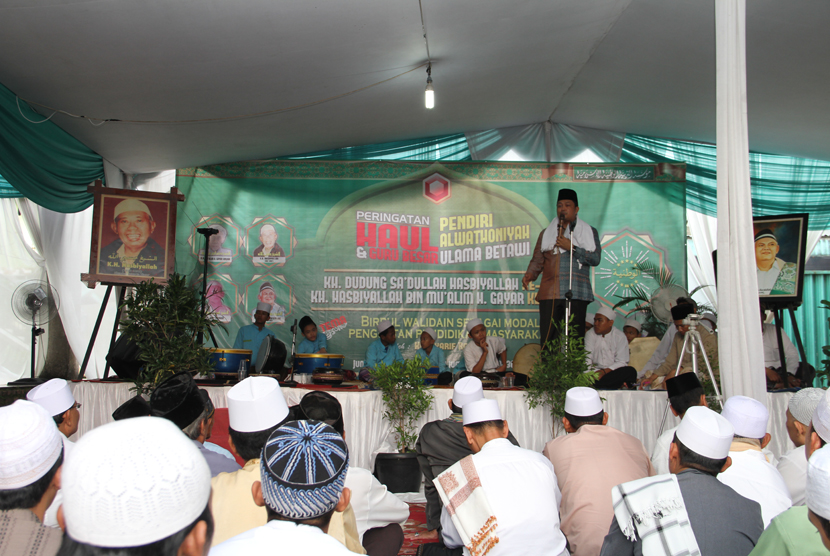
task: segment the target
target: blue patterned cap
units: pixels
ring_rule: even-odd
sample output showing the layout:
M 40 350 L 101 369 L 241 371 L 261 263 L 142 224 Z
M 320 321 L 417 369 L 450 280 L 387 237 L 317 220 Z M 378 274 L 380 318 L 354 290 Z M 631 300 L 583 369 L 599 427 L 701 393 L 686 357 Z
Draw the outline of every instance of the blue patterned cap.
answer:
M 342 437 L 331 426 L 319 421 L 309 420 L 305 421 L 291 421 L 277 428 L 269 437 L 264 447 L 260 465 L 263 494 L 267 506 L 281 516 L 297 520 L 310 519 L 324 515 L 335 508 L 344 487 L 348 463 L 348 449 Z

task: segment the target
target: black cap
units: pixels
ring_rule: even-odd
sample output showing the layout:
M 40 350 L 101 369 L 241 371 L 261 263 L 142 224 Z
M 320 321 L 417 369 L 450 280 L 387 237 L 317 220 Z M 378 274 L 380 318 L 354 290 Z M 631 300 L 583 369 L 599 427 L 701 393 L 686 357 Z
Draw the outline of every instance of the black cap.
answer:
M 767 237 L 774 239 L 777 241 L 777 237 L 776 237 L 771 229 L 766 228 L 757 232 L 754 237 L 754 241 L 757 241 L 762 238 Z
M 557 202 L 565 200 L 569 200 L 573 201 L 576 206 L 579 206 L 578 199 L 576 191 L 570 189 L 564 188 L 559 190 L 558 195 Z
M 303 420 L 315 420 L 324 422 L 334 428 L 338 433 L 343 434 L 344 428 L 342 413 L 342 408 L 339 401 L 329 393 L 321 391 L 311 391 L 304 396 L 301 400 L 298 408 Z
M 702 386 L 698 378 L 694 372 L 687 372 L 665 381 L 666 388 L 669 398 L 679 396 L 695 389 L 701 389 Z
M 680 304 L 671 308 L 671 314 L 673 320 L 682 320 L 686 318 L 690 314 L 694 312 L 694 307 L 689 304 Z
M 113 419 L 117 421 L 130 418 L 147 416 L 151 415 L 151 411 L 149 403 L 140 395 L 137 395 L 119 406 L 112 414 Z
M 160 384 L 153 392 L 150 399 L 150 406 L 153 416 L 165 418 L 171 421 L 182 430 L 194 422 L 201 414 L 205 408 L 205 404 L 197 386 L 189 372 L 183 371 L 175 374 Z
M 301 318 L 299 322 L 300 331 L 302 332 L 307 326 L 311 325 L 315 325 L 314 321 L 308 316 L 306 315 Z
M 213 416 L 215 412 L 215 407 L 206 390 L 199 388 L 199 393 L 201 397 L 205 411 L 206 409 L 208 418 Z

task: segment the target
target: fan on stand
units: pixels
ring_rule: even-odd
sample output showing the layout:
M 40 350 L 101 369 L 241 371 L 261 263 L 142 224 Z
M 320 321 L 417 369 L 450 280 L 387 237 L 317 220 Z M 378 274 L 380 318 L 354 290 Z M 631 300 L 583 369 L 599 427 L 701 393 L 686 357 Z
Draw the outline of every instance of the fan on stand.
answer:
M 666 324 L 672 324 L 671 308 L 677 305 L 677 298 L 682 297 L 689 297 L 688 292 L 682 287 L 675 285 L 670 285 L 659 288 L 650 299 L 650 305 L 651 311 L 655 318 Z
M 28 385 L 43 382 L 35 378 L 37 337 L 46 331 L 39 327 L 46 324 L 58 314 L 59 304 L 59 298 L 56 291 L 46 282 L 32 280 L 23 283 L 16 289 L 12 296 L 11 303 L 14 314 L 23 322 L 32 325 L 32 330 L 31 340 L 32 344 L 30 377 L 11 382 L 10 385 Z

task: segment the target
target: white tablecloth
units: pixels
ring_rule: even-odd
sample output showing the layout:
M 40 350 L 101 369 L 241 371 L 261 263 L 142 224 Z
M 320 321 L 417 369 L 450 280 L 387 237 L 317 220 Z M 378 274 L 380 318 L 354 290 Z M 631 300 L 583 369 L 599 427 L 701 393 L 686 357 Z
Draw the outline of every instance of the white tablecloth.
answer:
M 390 426 L 383 417 L 383 404 L 380 391 L 332 391 L 343 407 L 346 438 L 351 454 L 352 465 L 373 469 L 374 455 L 380 451 L 395 451 L 395 442 Z M 609 415 L 609 425 L 640 439 L 650 454 L 655 443 L 666 406 L 666 394 L 662 392 L 630 391 L 601 391 L 605 408 Z M 485 397 L 497 400 L 510 429 L 522 446 L 535 451 L 541 451 L 546 443 L 553 438 L 553 422 L 548 410 L 537 408 L 532 410 L 527 407 L 524 391 L 494 391 L 485 391 Z M 76 440 L 93 428 L 112 421 L 111 413 L 120 405 L 132 397 L 131 383 L 109 383 L 83 381 L 71 383 L 76 401 L 82 404 L 79 430 L 71 439 Z M 773 437 L 769 447 L 777 457 L 794 447 L 786 434 L 785 413 L 791 393 L 769 394 L 770 420 L 769 431 Z M 434 405 L 418 423 L 419 428 L 428 421 L 446 418 L 450 413 L 448 402 L 452 394 L 452 389 L 433 389 Z M 205 387 L 217 409 L 227 407 L 226 394 L 230 387 Z M 309 390 L 301 388 L 287 388 L 282 390 L 288 405 L 295 405 Z M 665 428 L 674 427 L 680 422 L 669 411 Z

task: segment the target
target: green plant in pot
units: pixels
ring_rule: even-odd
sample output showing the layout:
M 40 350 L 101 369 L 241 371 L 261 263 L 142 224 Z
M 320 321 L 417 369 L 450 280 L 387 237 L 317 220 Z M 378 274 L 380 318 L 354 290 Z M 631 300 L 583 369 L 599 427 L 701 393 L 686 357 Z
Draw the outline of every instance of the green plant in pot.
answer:
M 430 409 L 434 400 L 424 379 L 429 363 L 420 358 L 413 359 L 388 365 L 379 363 L 372 373 L 372 380 L 375 387 L 381 390 L 385 407 L 384 416 L 390 423 L 397 436 L 397 453 L 378 454 L 375 465 L 375 473 L 379 481 L 385 484 L 391 492 L 413 492 L 419 490 L 422 477 L 414 449 L 418 437 L 417 422 Z
M 210 357 L 210 352 L 196 341 L 200 331 L 207 335 L 209 327 L 217 323 L 215 318 L 202 314 L 200 297 L 196 290 L 188 285 L 184 276 L 173 273 L 164 286 L 151 280 L 135 285 L 122 306 L 124 314 L 121 324 L 122 334 L 136 343 L 141 353 L 140 359 L 144 364 L 135 381 L 135 389 L 140 393 L 149 393 L 160 383 L 178 371 L 185 370 L 206 375 L 214 369 Z

